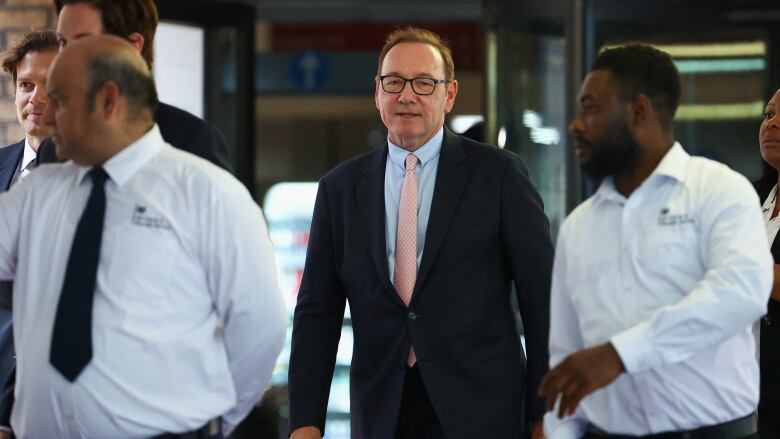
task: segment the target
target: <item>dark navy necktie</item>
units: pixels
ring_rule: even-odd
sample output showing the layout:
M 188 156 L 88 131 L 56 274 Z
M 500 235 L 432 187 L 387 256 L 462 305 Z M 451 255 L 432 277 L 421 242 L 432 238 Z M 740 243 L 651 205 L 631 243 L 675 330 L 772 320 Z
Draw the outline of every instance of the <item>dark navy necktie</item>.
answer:
M 104 184 L 108 176 L 102 167 L 95 167 L 89 172 L 93 185 L 88 201 L 77 226 L 67 264 L 64 281 L 58 304 L 51 341 L 50 362 L 66 378 L 73 383 L 92 358 L 92 343 L 91 332 L 93 303 L 103 230 L 106 201 Z

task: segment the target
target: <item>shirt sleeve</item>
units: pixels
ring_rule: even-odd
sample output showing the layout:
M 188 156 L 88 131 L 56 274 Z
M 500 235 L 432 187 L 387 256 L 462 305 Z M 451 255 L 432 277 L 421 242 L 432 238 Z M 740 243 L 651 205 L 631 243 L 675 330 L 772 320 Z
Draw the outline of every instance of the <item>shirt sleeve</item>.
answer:
M 204 252 L 209 286 L 220 319 L 237 401 L 235 406 L 223 415 L 223 430 L 226 438 L 260 399 L 269 382 L 278 356 L 283 346 L 288 319 L 283 298 L 279 288 L 273 249 L 264 218 L 260 209 L 245 189 L 236 182 L 228 191 L 219 191 L 209 203 L 210 221 L 204 224 L 206 240 Z
M 550 365 L 551 369 L 561 363 L 567 356 L 584 348 L 584 343 L 581 336 L 578 317 L 569 294 L 569 288 L 566 283 L 566 221 L 564 221 L 559 231 L 552 273 L 551 292 L 551 320 L 549 341 Z M 543 423 L 546 437 L 553 439 L 574 439 L 583 436 L 588 421 L 580 413 L 580 408 L 571 416 L 562 419 L 558 419 L 558 401 L 552 411 L 546 413 Z
M 772 283 L 772 261 L 757 197 L 747 180 L 729 170 L 727 174 L 718 174 L 718 181 L 711 181 L 699 196 L 703 197 L 697 217 L 701 242 L 699 246 L 706 269 L 705 275 L 691 291 L 680 302 L 660 308 L 648 319 L 614 336 L 611 341 L 622 360 L 627 372 L 634 373 L 685 360 L 696 353 L 713 346 L 749 327 L 766 311 L 766 306 Z

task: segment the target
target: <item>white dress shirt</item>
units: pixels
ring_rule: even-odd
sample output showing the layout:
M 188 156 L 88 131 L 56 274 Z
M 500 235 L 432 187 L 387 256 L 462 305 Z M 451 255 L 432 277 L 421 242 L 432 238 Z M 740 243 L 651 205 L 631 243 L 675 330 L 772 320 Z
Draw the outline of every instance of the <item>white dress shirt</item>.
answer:
M 75 228 L 91 191 L 90 168 L 68 163 L 41 166 L 0 198 L 0 279 L 14 279 L 13 309 L 17 367 L 16 396 L 11 425 L 19 438 L 138 438 L 197 429 L 218 416 L 223 416 L 223 427 L 230 432 L 261 397 L 283 344 L 287 319 L 283 299 L 279 291 L 272 248 L 261 211 L 243 186 L 227 172 L 201 159 L 165 144 L 156 127 L 106 162 L 106 213 L 94 301 L 92 326 L 93 358 L 74 383 L 70 383 L 49 364 L 51 333 Z
M 589 422 L 610 433 L 636 435 L 685 430 L 726 422 L 748 415 L 757 408 L 759 376 L 751 325 L 765 312 L 772 281 L 772 260 L 755 191 L 747 180 L 724 165 L 706 159 L 690 156 L 676 142 L 652 173 L 627 199 L 617 191 L 611 178 L 605 179 L 595 195 L 575 209 L 561 226 L 553 271 L 551 302 L 550 365 L 554 366 L 576 351 L 611 341 L 627 370 L 616 381 L 584 398 L 574 415 L 560 421 L 554 411 L 544 417 L 547 436 L 554 439 L 581 437 Z
M 18 167 L 12 178 L 11 185 L 13 185 L 23 178 L 27 176 L 31 171 L 32 167 L 30 165 L 37 157 L 37 153 L 31 146 L 28 140 L 25 138 L 24 148 L 23 151 L 23 155 Z

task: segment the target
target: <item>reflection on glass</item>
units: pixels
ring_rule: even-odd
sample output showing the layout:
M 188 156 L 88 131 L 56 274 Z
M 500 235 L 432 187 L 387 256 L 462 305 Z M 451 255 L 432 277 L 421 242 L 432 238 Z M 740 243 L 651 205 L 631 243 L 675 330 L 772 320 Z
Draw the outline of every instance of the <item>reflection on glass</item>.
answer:
M 565 73 L 566 64 L 564 39 L 560 37 L 529 34 L 507 30 L 501 33 L 498 42 L 498 127 L 497 145 L 518 154 L 528 168 L 530 180 L 543 198 L 546 213 L 550 220 L 553 236 L 557 235 L 558 227 L 566 214 L 565 193 L 566 176 L 565 159 L 566 137 L 562 135 L 567 127 L 565 103 L 572 98 L 565 95 Z
M 269 189 L 264 200 L 263 209 L 268 225 L 269 235 L 274 247 L 280 287 L 286 299 L 290 321 L 292 322 L 297 296 L 303 273 L 311 223 L 318 185 L 316 182 L 287 182 L 277 184 Z M 337 354 L 335 371 L 331 389 L 326 422 L 326 437 L 337 439 L 350 439 L 349 415 L 349 371 L 353 347 L 353 338 L 349 311 L 347 307 Z M 287 386 L 292 329 L 290 325 L 287 332 L 285 347 L 280 355 L 275 368 L 271 383 L 276 386 Z

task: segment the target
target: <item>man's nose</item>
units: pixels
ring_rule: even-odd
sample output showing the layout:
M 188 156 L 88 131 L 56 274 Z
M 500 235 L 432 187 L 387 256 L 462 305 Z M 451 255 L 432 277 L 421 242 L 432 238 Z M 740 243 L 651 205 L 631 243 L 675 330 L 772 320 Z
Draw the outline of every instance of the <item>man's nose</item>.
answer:
M 569 132 L 573 134 L 577 134 L 582 132 L 582 123 L 580 117 L 575 117 L 571 122 L 568 127 Z
M 417 95 L 413 90 L 412 84 L 410 81 L 405 83 L 404 87 L 399 94 L 398 98 L 399 102 L 403 103 L 410 102 L 416 99 Z
M 47 94 L 44 88 L 40 86 L 36 86 L 33 91 L 33 93 L 29 101 L 35 105 L 41 105 L 47 103 Z

